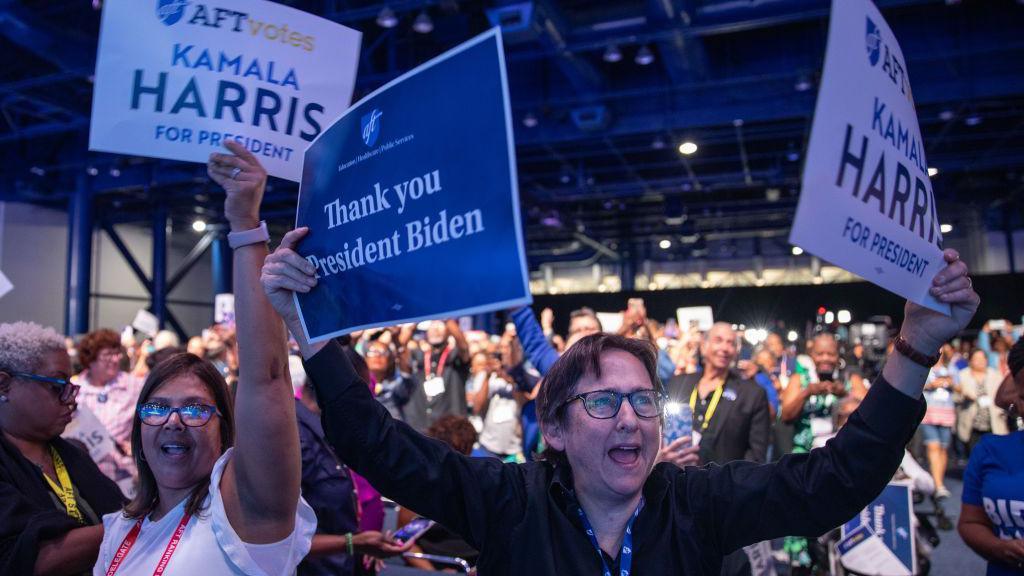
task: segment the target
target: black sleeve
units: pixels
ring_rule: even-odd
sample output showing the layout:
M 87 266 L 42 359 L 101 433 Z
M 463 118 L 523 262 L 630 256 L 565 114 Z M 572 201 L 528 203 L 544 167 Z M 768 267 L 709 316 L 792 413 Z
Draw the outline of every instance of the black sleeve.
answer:
M 808 454 L 788 454 L 773 464 L 757 464 L 742 461 L 685 470 L 685 481 L 677 483 L 678 497 L 686 500 L 707 543 L 725 554 L 749 544 L 787 535 L 815 537 L 825 533 L 853 517 L 876 497 L 891 479 L 901 463 L 905 449 L 925 411 L 924 399 L 913 399 L 897 390 L 880 378 L 874 384 L 862 404 L 836 436 L 823 448 L 813 450 Z
M 770 416 L 769 405 L 766 392 L 755 382 L 750 381 L 751 399 L 753 406 L 753 411 L 751 416 L 747 450 L 744 455 L 744 459 L 753 462 L 763 463 L 767 461 L 767 452 L 770 441 Z
M 33 574 L 41 541 L 59 537 L 79 525 L 75 521 L 55 508 L 51 510 L 40 509 L 27 500 L 19 489 L 4 478 L 0 477 L 0 574 Z
M 393 420 L 387 410 L 374 399 L 338 345 L 332 342 L 305 363 L 307 372 L 316 388 L 325 434 L 338 456 L 382 494 L 421 515 L 434 520 L 460 535 L 475 548 L 481 549 L 483 542 L 492 538 L 502 538 L 525 512 L 526 498 L 522 470 L 518 465 L 504 464 L 496 459 L 465 457 L 441 442 L 423 436 L 404 423 Z

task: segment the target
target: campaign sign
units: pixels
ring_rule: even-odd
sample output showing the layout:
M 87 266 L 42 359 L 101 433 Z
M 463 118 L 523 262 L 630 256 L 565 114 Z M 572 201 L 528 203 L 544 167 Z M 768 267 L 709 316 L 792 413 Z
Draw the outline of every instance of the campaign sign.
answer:
M 890 483 L 882 493 L 855 518 L 842 525 L 842 538 L 838 546 L 842 563 L 849 569 L 867 575 L 889 576 L 912 575 L 917 573 L 917 560 L 913 521 L 913 503 L 911 487 L 905 483 Z
M 519 209 L 511 119 L 500 29 L 492 29 L 398 78 L 357 103 L 319 137 L 306 152 L 295 225 L 311 228 L 298 250 L 316 269 L 319 284 L 309 293 L 296 296 L 305 334 L 313 342 L 361 329 L 441 317 L 468 315 L 530 303 Z
M 865 279 L 931 309 L 948 314 L 951 310 L 928 293 L 933 277 L 945 265 L 942 258 L 940 225 L 903 53 L 889 27 L 871 0 L 833 0 L 826 56 L 803 175 L 801 194 L 789 242 Z
M 310 143 L 349 106 L 355 80 L 361 37 L 359 32 L 278 3 L 261 0 L 105 0 L 103 10 L 95 76 L 89 150 L 189 161 L 205 162 L 210 152 L 222 150 L 225 140 L 236 140 L 257 156 L 269 174 L 294 181 L 300 180 L 303 153 Z

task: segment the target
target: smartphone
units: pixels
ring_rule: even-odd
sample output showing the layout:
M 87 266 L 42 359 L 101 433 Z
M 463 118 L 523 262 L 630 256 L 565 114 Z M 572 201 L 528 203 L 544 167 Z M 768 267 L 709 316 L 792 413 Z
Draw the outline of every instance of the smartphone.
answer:
M 630 309 L 641 310 L 644 308 L 644 302 L 643 298 L 629 298 L 626 306 Z
M 426 518 L 419 517 L 413 520 L 402 527 L 393 535 L 394 539 L 403 543 L 417 538 L 434 526 L 435 522 Z
M 664 437 L 665 445 L 670 444 L 676 440 L 683 437 L 688 436 L 692 439 L 693 431 L 693 412 L 688 403 L 682 402 L 668 402 L 665 406 L 664 410 L 665 416 Z
M 1002 331 L 1006 330 L 1006 320 L 989 320 L 989 326 L 991 330 Z

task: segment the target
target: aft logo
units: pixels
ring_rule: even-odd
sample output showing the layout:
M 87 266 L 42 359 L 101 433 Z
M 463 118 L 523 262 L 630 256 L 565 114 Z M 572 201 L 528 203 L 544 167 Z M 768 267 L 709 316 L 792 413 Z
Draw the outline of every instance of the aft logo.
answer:
M 869 61 L 872 66 L 876 66 L 880 58 L 881 50 L 881 37 L 879 29 L 869 17 L 866 20 L 866 48 Z
M 872 67 L 876 67 L 881 61 L 881 69 L 901 93 L 913 103 L 913 98 L 908 79 L 905 65 L 900 59 L 896 51 L 890 49 L 889 44 L 882 39 L 881 31 L 871 18 L 866 17 L 866 32 L 865 41 L 867 57 Z
M 178 22 L 184 16 L 186 8 L 188 4 L 187 0 L 158 0 L 156 10 L 157 17 L 165 25 L 170 26 Z
M 374 146 L 379 136 L 381 123 L 380 120 L 382 113 L 378 109 L 374 109 L 368 114 L 362 116 L 361 121 L 362 140 L 369 148 Z

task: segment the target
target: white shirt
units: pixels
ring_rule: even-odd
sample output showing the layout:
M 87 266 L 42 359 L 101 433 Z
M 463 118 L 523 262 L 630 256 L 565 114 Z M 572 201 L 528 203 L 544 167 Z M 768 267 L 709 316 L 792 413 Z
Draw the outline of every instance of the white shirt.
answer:
M 268 544 L 251 544 L 243 542 L 228 520 L 220 490 L 220 481 L 224 468 L 234 449 L 229 449 L 218 459 L 212 472 L 209 493 L 203 511 L 190 519 L 178 546 L 166 568 L 166 575 L 228 575 L 283 576 L 294 574 L 297 566 L 309 551 L 316 526 L 316 516 L 309 506 L 300 496 L 293 533 L 279 542 Z M 118 576 L 151 576 L 183 516 L 187 498 L 157 522 L 145 519 L 136 542 L 122 562 L 117 572 Z M 137 520 L 125 518 L 120 511 L 103 516 L 104 534 L 97 563 L 93 570 L 93 576 L 104 576 L 120 545 Z

